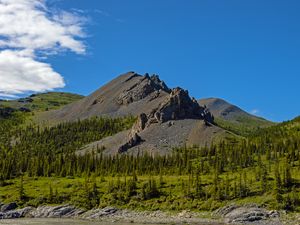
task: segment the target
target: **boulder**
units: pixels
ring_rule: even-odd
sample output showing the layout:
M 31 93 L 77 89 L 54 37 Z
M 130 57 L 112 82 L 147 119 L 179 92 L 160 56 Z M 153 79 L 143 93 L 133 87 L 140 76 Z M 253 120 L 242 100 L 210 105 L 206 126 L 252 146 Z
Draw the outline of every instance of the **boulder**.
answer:
M 111 207 L 105 207 L 107 208 L 99 209 L 92 210 L 83 215 L 83 218 L 90 219 L 96 219 L 107 216 L 113 215 L 119 211 L 117 208 Z
M 86 211 L 82 210 L 70 205 L 63 205 L 61 206 L 41 206 L 36 209 L 36 210 L 31 212 L 32 217 L 37 218 L 71 218 L 76 217 L 80 215 Z
M 5 212 L 13 210 L 17 208 L 18 207 L 17 203 L 13 202 L 11 203 L 2 205 L 0 211 L 1 212 Z
M 250 223 L 254 222 L 265 221 L 270 219 L 279 218 L 280 216 L 279 212 L 272 210 L 274 211 L 269 211 L 254 204 L 250 204 L 252 205 L 246 205 L 242 206 L 232 205 L 226 206 L 222 208 L 217 210 L 214 214 L 218 216 L 220 216 L 224 218 L 226 223 Z
M 5 212 L 1 212 L 0 215 L 0 219 L 14 219 L 27 217 L 27 215 L 28 215 L 35 209 L 32 207 L 26 207 L 26 208 L 15 210 L 13 210 Z

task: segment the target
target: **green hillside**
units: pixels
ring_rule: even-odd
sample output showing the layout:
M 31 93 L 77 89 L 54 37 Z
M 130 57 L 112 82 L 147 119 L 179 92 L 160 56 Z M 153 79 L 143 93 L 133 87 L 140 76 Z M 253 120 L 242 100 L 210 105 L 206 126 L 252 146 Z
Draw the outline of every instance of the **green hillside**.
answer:
M 265 128 L 276 124 L 263 118 L 248 113 L 237 106 L 230 103 L 222 99 L 216 98 L 208 98 L 206 99 L 202 99 L 198 101 L 200 105 L 205 105 L 213 114 L 217 125 L 236 134 L 243 136 L 246 136 L 256 131 L 261 128 Z
M 267 128 L 261 129 L 247 138 L 227 141 L 209 147 L 197 148 L 181 148 L 175 149 L 172 155 L 162 156 L 139 155 L 135 157 L 125 154 L 113 156 L 103 155 L 101 146 L 96 147 L 93 153 L 82 155 L 75 154 L 76 150 L 87 143 L 97 140 L 130 127 L 135 118 L 112 119 L 104 118 L 96 118 L 57 125 L 51 128 L 42 129 L 37 126 L 21 127 L 22 117 L 14 113 L 12 118 L 0 122 L 1 135 L 0 144 L 0 201 L 5 202 L 17 201 L 21 205 L 57 204 L 68 203 L 87 208 L 112 205 L 134 209 L 167 210 L 213 210 L 231 202 L 242 203 L 257 203 L 273 209 L 284 209 L 290 211 L 300 211 L 300 118 Z
M 266 120 L 262 118 L 256 117 L 255 117 L 238 116 L 231 120 L 227 120 L 219 117 L 215 117 L 215 121 L 217 125 L 226 130 L 230 131 L 234 133 L 242 136 L 246 136 L 252 133 L 257 131 L 262 128 L 266 128 L 275 125 L 275 123 Z
M 83 98 L 83 96 L 75 94 L 70 93 L 58 92 L 47 92 L 49 93 L 35 94 L 34 94 L 28 97 L 14 100 L 0 100 L 0 109 L 6 108 L 10 108 L 19 110 L 20 109 L 23 111 L 46 111 L 50 110 L 57 109 L 63 106 L 71 103 L 81 99 Z

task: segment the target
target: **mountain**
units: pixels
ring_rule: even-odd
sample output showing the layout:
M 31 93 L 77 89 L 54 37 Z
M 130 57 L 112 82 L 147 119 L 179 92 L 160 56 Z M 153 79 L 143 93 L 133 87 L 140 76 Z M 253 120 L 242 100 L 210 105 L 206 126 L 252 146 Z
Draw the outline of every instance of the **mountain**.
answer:
M 233 132 L 240 135 L 247 135 L 252 132 L 258 129 L 274 125 L 274 123 L 263 118 L 252 115 L 246 112 L 240 108 L 222 99 L 216 98 L 208 98 L 206 99 L 201 99 L 198 101 L 200 105 L 205 105 L 214 116 L 216 124 L 225 129 Z
M 205 101 L 199 103 L 180 87 L 170 88 L 156 75 L 139 75 L 135 73 L 128 73 L 118 77 L 87 97 L 78 96 L 79 100 L 71 99 L 71 103 L 55 110 L 44 111 L 54 106 L 49 99 L 62 100 L 60 93 L 32 96 L 27 98 L 8 102 L 11 107 L 3 106 L 4 111 L 0 111 L 0 177 L 0 201 L 5 204 L 13 202 L 18 203 L 20 208 L 30 205 L 36 206 L 48 204 L 75 205 L 81 208 L 94 209 L 98 207 L 118 206 L 132 209 L 167 210 L 214 210 L 226 202 L 232 208 L 233 203 L 238 204 L 246 202 L 260 204 L 272 209 L 300 211 L 299 191 L 300 135 L 300 117 L 290 121 L 265 127 L 263 123 L 272 123 L 251 115 L 223 100 Z M 247 136 L 241 137 L 220 127 L 225 125 L 240 132 L 249 132 Z M 23 104 L 38 103 L 39 107 L 26 108 L 30 113 L 23 112 L 19 107 Z M 52 124 L 33 124 L 36 118 L 46 122 L 56 122 Z M 53 195 L 52 184 L 59 190 Z M 256 130 L 255 124 L 263 127 Z M 95 181 L 101 180 L 101 185 Z
M 91 144 L 82 149 L 81 152 L 90 151 L 97 148 L 105 149 L 103 153 L 114 154 L 124 152 L 130 152 L 136 154 L 147 151 L 152 154 L 165 154 L 170 152 L 173 147 L 188 145 L 209 145 L 211 142 L 220 140 L 225 136 L 231 136 L 232 134 L 214 124 L 213 116 L 206 108 L 199 105 L 195 99 L 190 97 L 188 91 L 182 89 L 178 87 L 171 89 L 156 75 L 149 76 L 149 73 L 143 76 L 133 72 L 129 72 L 118 77 L 105 85 L 90 95 L 82 99 L 57 110 L 44 113 L 40 116 L 40 120 L 45 121 L 52 122 L 74 121 L 80 119 L 84 119 L 96 116 L 113 117 L 136 116 L 137 120 L 132 129 L 125 131 Z
M 88 118 L 94 116 L 103 116 L 118 117 L 131 115 L 136 116 L 142 113 L 149 113 L 152 109 L 157 107 L 164 98 L 169 95 L 171 90 L 155 75 L 151 77 L 148 75 L 142 76 L 133 72 L 129 72 L 118 77 L 102 87 L 90 95 L 76 102 L 54 112 L 46 113 L 43 118 L 50 120 L 69 121 Z
M 79 100 L 83 98 L 83 96 L 76 94 L 60 92 L 47 92 L 49 93 L 34 94 L 27 97 L 14 100 L 0 100 L 0 108 L 7 108 L 7 110 L 12 111 L 10 110 L 32 111 L 45 111 L 57 109 L 63 106 L 71 103 L 75 101 Z

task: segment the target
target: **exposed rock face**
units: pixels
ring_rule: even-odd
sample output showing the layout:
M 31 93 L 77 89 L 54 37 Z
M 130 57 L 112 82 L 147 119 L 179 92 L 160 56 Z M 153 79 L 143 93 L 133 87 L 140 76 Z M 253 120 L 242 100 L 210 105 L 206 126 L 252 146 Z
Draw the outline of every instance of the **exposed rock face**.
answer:
M 128 223 L 147 224 L 180 224 L 184 223 L 193 224 L 224 224 L 219 220 L 206 219 L 199 217 L 202 215 L 194 212 L 182 211 L 176 215 L 160 211 L 134 211 L 123 209 L 119 209 L 114 207 L 98 208 L 87 211 L 70 205 L 63 205 L 59 206 L 41 206 L 37 208 L 28 207 L 21 209 L 9 211 L 5 213 L 0 213 L 0 221 L 3 219 L 34 218 L 36 219 L 41 218 L 62 218 L 83 219 L 107 222 L 117 221 L 121 223 L 130 224 Z M 255 206 L 249 207 L 240 207 L 236 206 L 234 207 L 225 207 L 217 211 L 216 214 L 223 217 L 225 223 L 240 224 L 265 225 L 282 225 L 278 211 L 269 211 Z M 295 224 L 296 221 L 292 221 L 288 224 Z M 233 215 L 237 213 L 237 216 Z
M 26 207 L 26 208 L 15 210 L 11 210 L 4 212 L 0 212 L 0 219 L 13 219 L 26 217 L 28 215 L 35 209 L 31 207 Z
M 115 214 L 119 211 L 117 208 L 111 207 L 105 207 L 107 208 L 99 209 L 95 209 L 88 212 L 84 215 L 86 217 L 84 218 L 91 219 L 98 219 L 103 217 L 107 217 Z
M 150 77 L 147 73 L 141 80 L 133 85 L 129 88 L 122 92 L 117 99 L 118 104 L 123 105 L 127 105 L 133 102 L 139 101 L 139 100 L 143 99 L 148 96 L 151 95 L 151 100 L 152 100 L 157 97 L 158 97 L 161 91 L 170 92 L 170 90 L 163 81 L 160 80 L 158 75 L 154 75 Z M 131 77 L 126 80 L 126 82 L 133 78 L 134 77 L 138 76 L 137 74 L 133 74 Z
M 139 115 L 137 121 L 132 128 L 132 130 L 131 134 L 139 133 L 140 132 L 145 129 L 147 125 L 148 119 L 147 115 L 144 113 L 143 113 Z
M 176 88 L 171 91 L 169 96 L 155 109 L 153 109 L 151 113 L 147 115 L 144 113 L 140 114 L 137 121 L 133 127 L 131 134 L 139 133 L 140 132 L 153 123 L 164 123 L 172 120 L 189 119 L 198 119 L 207 121 L 209 123 L 213 123 L 214 121 L 213 115 L 210 113 L 208 109 L 200 106 L 195 99 L 191 99 L 187 91 L 180 88 Z
M 14 201 L 13 203 L 5 204 L 1 206 L 0 211 L 1 212 L 5 212 L 16 209 L 18 206 Z
M 134 134 L 132 135 L 134 136 L 129 136 L 129 138 L 127 142 L 119 147 L 118 152 L 121 153 L 125 152 L 129 149 L 135 146 L 136 146 L 142 142 L 142 138 L 136 133 Z
M 204 108 L 199 106 L 199 105 L 195 99 L 191 99 L 187 91 L 182 89 L 178 87 L 172 90 L 169 96 L 161 103 L 157 109 L 154 109 L 148 117 L 150 121 L 163 123 L 171 120 L 188 119 L 200 119 L 205 120 L 213 124 L 213 118 L 209 111 Z
M 76 208 L 76 207 L 68 205 L 63 205 L 61 206 L 41 206 L 34 210 L 30 212 L 30 216 L 36 218 L 72 218 L 77 217 L 86 211 Z
M 200 106 L 195 99 L 191 99 L 187 91 L 182 89 L 178 87 L 172 90 L 169 95 L 165 99 L 157 108 L 153 109 L 151 113 L 147 115 L 143 113 L 139 115 L 137 121 L 134 125 L 129 133 L 128 139 L 126 143 L 120 146 L 118 152 L 121 153 L 125 152 L 129 149 L 141 143 L 142 139 L 138 134 L 145 129 L 155 123 L 160 123 L 171 122 L 168 124 L 172 125 L 171 121 L 185 119 L 195 119 L 204 120 L 208 125 L 213 123 L 214 121 L 213 115 L 208 111 L 208 109 Z M 159 77 L 155 77 L 159 81 Z
M 279 218 L 280 216 L 279 212 L 275 211 L 268 211 L 265 209 L 252 204 L 253 205 L 236 206 L 238 205 L 230 205 L 222 208 L 216 211 L 215 214 L 224 218 L 227 223 L 242 223 L 242 224 L 246 223 L 263 221 L 270 220 L 270 219 L 275 220 Z

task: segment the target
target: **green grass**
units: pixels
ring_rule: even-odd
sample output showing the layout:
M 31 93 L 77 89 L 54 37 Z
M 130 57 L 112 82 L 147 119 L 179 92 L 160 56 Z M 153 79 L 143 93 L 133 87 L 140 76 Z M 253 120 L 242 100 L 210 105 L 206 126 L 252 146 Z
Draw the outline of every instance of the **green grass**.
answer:
M 240 117 L 239 117 L 232 121 L 219 118 L 215 118 L 215 121 L 217 125 L 224 129 L 232 132 L 238 135 L 245 136 L 257 131 L 257 130 L 275 125 L 275 123 L 265 120 L 261 118 Z
M 20 99 L 14 100 L 7 100 L 9 101 L 2 100 L 0 103 L 0 107 L 8 107 L 16 109 L 22 108 L 26 108 L 32 111 L 36 112 L 41 111 L 45 111 L 57 109 L 63 106 L 83 98 L 83 96 L 75 94 L 70 93 L 56 92 L 49 92 L 47 93 L 32 95 L 28 97 Z

